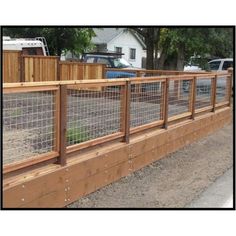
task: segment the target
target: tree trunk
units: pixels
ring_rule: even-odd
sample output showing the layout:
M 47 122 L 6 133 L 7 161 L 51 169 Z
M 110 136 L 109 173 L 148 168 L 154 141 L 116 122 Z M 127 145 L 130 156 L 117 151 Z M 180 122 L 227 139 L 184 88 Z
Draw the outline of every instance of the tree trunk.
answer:
M 154 28 L 147 28 L 147 38 L 146 36 L 145 40 L 147 51 L 147 56 L 146 65 L 146 69 L 150 69 L 148 70 L 154 69 L 154 62 L 153 64 L 154 58 Z
M 164 51 L 163 50 L 160 55 L 160 56 L 159 60 L 158 58 L 157 69 L 162 70 L 164 69 L 164 64 L 167 57 L 166 53 Z
M 176 70 L 181 71 L 183 71 L 184 67 L 184 58 L 185 60 L 184 53 L 184 47 L 182 46 L 180 46 L 178 52 L 177 57 L 177 61 Z

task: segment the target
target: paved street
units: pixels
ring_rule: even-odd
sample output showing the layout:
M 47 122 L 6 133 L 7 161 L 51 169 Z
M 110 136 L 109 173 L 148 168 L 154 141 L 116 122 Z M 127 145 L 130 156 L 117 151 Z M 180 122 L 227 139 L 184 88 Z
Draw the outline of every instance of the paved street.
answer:
M 203 190 L 202 194 L 190 203 L 187 207 L 187 208 L 191 207 L 192 208 L 201 208 L 199 207 L 208 208 L 232 208 L 233 206 L 233 168 L 231 168 L 227 171 L 220 177 L 211 185 L 204 191 Z

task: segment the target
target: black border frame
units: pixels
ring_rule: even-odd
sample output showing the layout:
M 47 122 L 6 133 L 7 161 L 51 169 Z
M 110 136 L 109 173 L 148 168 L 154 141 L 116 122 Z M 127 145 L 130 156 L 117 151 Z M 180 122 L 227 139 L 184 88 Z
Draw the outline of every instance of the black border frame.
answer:
M 3 192 L 2 188 L 3 184 L 3 161 L 1 158 L 1 210 L 30 210 L 28 211 L 37 210 L 95 210 L 120 210 L 124 211 L 129 210 L 187 210 L 185 211 L 194 210 L 210 210 L 208 211 L 217 210 L 235 210 L 235 144 L 235 86 L 235 68 L 234 66 L 233 77 L 234 81 L 233 86 L 233 97 L 232 95 L 233 101 L 232 105 L 233 117 L 233 144 L 232 142 L 233 148 L 233 208 L 3 208 Z M 3 35 L 3 28 L 23 28 L 27 27 L 38 28 L 49 27 L 47 28 L 62 27 L 73 28 L 77 27 L 84 28 L 123 28 L 142 27 L 146 28 L 151 27 L 179 28 L 233 28 L 233 53 L 234 51 L 233 58 L 235 64 L 235 25 L 42 25 L 1 25 L 1 35 Z M 3 105 L 2 98 L 2 83 L 3 73 L 1 69 L 1 126 L 2 128 L 2 109 Z M 1 128 L 1 144 L 0 143 L 1 151 L 1 157 L 3 153 L 2 146 L 2 141 L 3 133 Z M 2 52 L 1 54 L 1 67 L 2 69 Z M 2 39 L 1 41 L 1 53 L 2 51 Z

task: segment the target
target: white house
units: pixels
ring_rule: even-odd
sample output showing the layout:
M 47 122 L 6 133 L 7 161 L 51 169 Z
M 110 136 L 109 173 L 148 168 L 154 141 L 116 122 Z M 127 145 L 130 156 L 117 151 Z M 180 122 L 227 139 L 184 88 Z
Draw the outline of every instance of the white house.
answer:
M 96 50 L 99 51 L 112 51 L 119 52 L 124 54 L 122 57 L 132 64 L 135 67 L 142 67 L 142 58 L 146 56 L 145 45 L 143 41 L 139 36 L 132 32 L 124 28 L 94 28 L 94 31 L 96 35 L 92 40 L 92 41 L 96 46 Z

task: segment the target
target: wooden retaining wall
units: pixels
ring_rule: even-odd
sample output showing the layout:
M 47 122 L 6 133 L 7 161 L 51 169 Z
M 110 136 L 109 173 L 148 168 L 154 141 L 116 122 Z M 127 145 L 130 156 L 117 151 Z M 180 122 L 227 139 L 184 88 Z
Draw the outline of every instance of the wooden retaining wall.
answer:
M 164 129 L 155 129 L 139 133 L 130 137 L 130 143 L 108 143 L 101 145 L 95 149 L 87 149 L 80 153 L 74 153 L 68 158 L 67 165 L 63 167 L 55 164 L 51 164 L 22 174 L 4 179 L 3 184 L 3 208 L 54 208 L 63 207 L 86 195 L 131 173 L 153 162 L 162 158 L 168 154 L 205 136 L 224 126 L 231 121 L 231 107 L 218 108 L 215 112 L 195 117 L 195 120 L 186 120 L 179 123 L 168 126 L 168 130 Z

